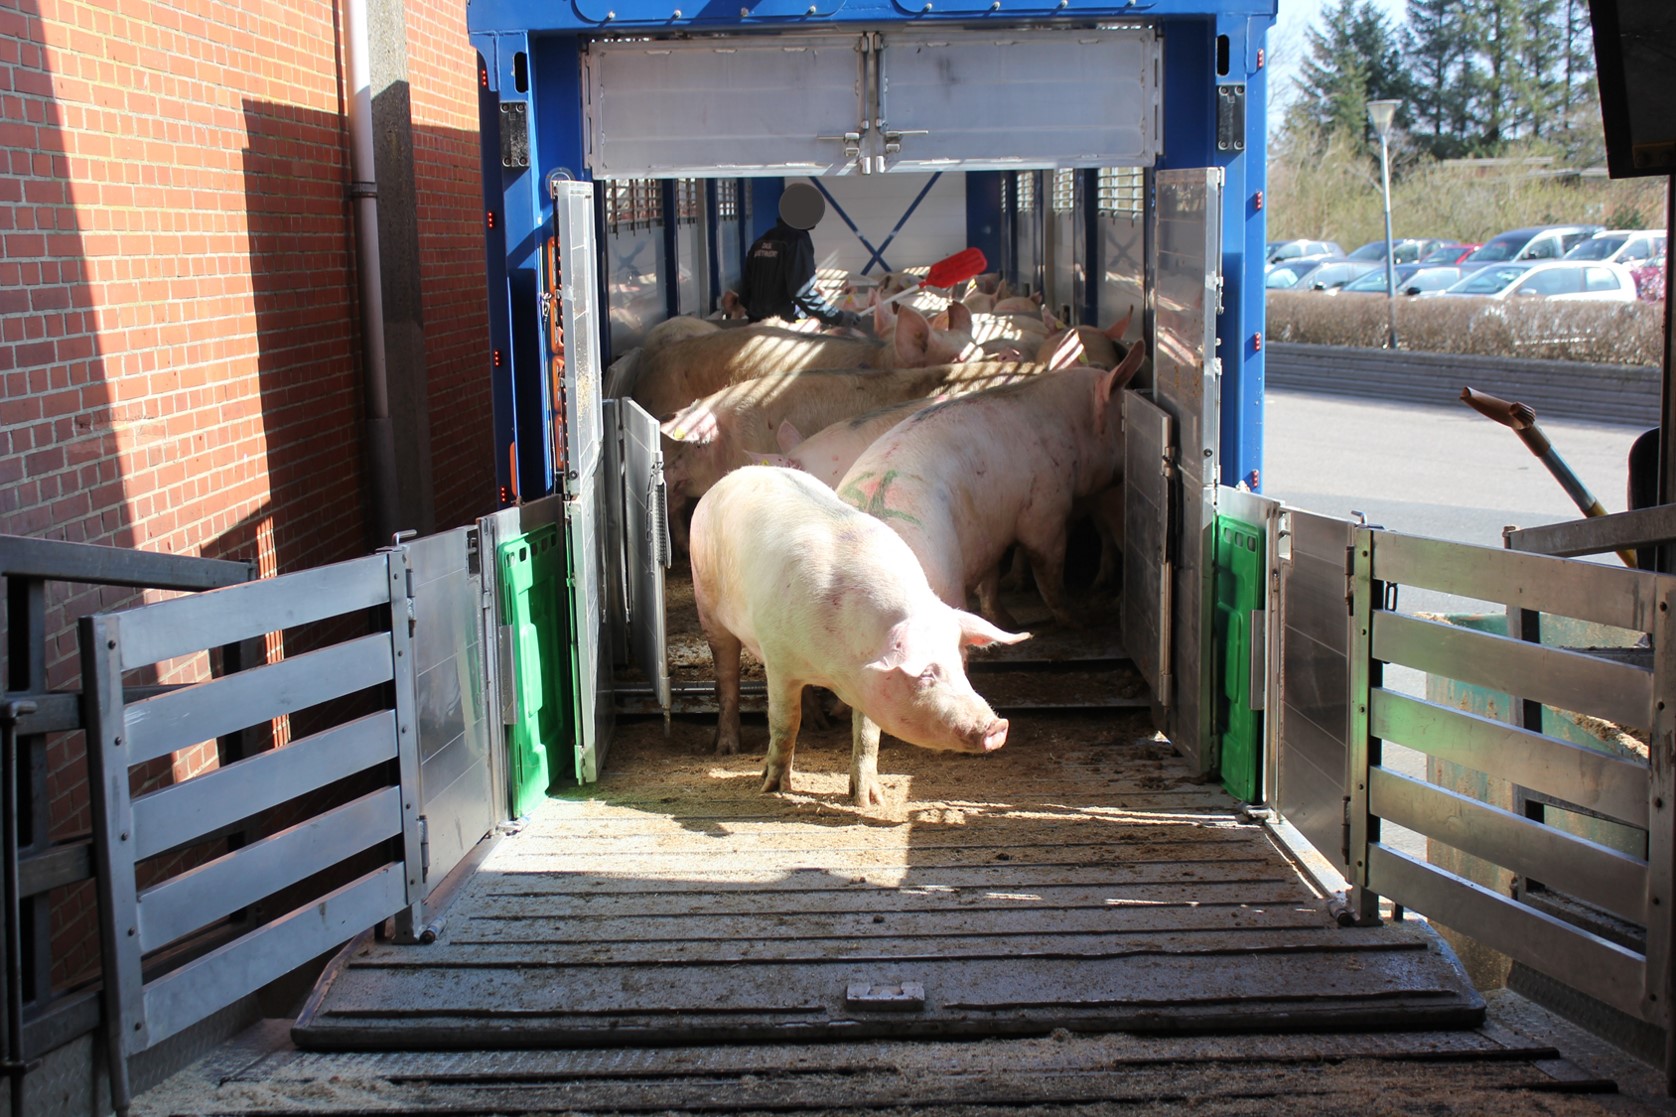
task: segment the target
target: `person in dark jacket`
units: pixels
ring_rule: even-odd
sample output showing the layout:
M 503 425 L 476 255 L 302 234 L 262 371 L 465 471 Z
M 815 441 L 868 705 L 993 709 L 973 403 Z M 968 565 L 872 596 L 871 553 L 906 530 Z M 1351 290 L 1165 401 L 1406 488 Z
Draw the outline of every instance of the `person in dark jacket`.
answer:
M 811 316 L 830 326 L 860 326 L 861 317 L 832 306 L 816 286 L 813 242 L 810 232 L 824 216 L 825 201 L 818 189 L 808 183 L 793 183 L 782 192 L 777 223 L 752 244 L 746 255 L 738 296 L 751 322 L 777 316 L 791 321 Z

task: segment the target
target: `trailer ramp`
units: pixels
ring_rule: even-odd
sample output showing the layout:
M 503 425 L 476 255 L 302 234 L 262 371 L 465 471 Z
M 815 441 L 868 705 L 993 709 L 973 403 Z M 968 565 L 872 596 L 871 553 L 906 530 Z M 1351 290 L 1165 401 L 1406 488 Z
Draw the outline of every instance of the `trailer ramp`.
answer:
M 1036 713 L 1015 717 L 1008 747 L 987 757 L 941 754 L 888 743 L 881 757 L 888 803 L 867 815 L 847 803 L 848 727 L 804 735 L 791 795 L 759 794 L 760 756 L 712 756 L 708 720 L 677 720 L 667 741 L 660 722 L 620 724 L 609 769 L 598 784 L 546 802 L 521 833 L 501 843 L 462 891 L 434 945 L 407 947 L 367 940 L 347 950 L 325 977 L 292 1032 L 298 1046 L 323 1050 L 572 1047 L 1032 1035 L 1059 1029 L 1157 1033 L 1474 1027 L 1484 1004 L 1427 927 L 1411 922 L 1343 929 L 1256 824 L 1241 822 L 1235 803 L 1214 786 L 1197 782 L 1167 741 L 1154 740 L 1144 711 L 1093 716 Z

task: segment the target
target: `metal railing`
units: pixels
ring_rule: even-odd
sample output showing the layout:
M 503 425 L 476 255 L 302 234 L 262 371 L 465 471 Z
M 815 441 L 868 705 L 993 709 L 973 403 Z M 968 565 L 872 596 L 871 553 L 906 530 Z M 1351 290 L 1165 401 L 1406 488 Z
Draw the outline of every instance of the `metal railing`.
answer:
M 48 690 L 50 644 L 60 632 L 49 609 L 49 586 L 59 583 L 193 592 L 245 582 L 255 577 L 254 563 L 196 558 L 0 534 L 0 574 L 7 600 L 6 734 L 5 779 L 7 790 L 4 854 L 8 896 L 3 915 L 6 963 L 4 978 L 6 1071 L 16 1100 L 26 1074 L 48 1054 L 99 1028 L 98 985 L 54 989 L 53 894 L 95 879 L 90 833 L 53 839 L 49 795 L 48 745 L 54 737 L 84 728 L 80 690 Z M 239 646 L 222 649 L 222 662 L 232 668 L 253 649 Z
M 409 567 L 401 547 L 356 560 L 80 620 L 100 901 L 106 1039 L 114 1104 L 120 1113 L 129 1104 L 128 1059 L 396 914 L 409 933 L 418 921 L 423 882 L 419 759 Z M 123 676 L 233 641 L 306 631 L 309 651 L 160 694 L 125 694 Z M 284 745 L 141 794 L 133 793 L 133 770 L 218 736 L 307 714 L 304 734 Z M 195 855 L 178 862 L 160 855 L 189 850 Z
M 1676 576 L 1359 529 L 1355 536 L 1352 616 L 1349 853 L 1352 908 L 1364 919 L 1376 916 L 1379 896 L 1416 910 L 1629 1015 L 1668 1029 L 1676 986 L 1670 964 L 1673 929 L 1673 797 L 1676 793 Z M 1516 614 L 1543 614 L 1647 634 L 1651 646 L 1641 654 L 1608 654 L 1551 646 L 1390 611 L 1391 588 L 1409 586 L 1507 605 Z M 1645 836 L 1644 856 L 1471 794 L 1400 775 L 1382 763 L 1386 743 L 1403 746 L 1516 788 L 1525 788 Z M 1382 840 L 1381 825 L 1397 825 L 1530 881 L 1563 891 L 1645 934 L 1608 938 L 1589 926 L 1400 852 Z M 1505 721 L 1387 690 L 1380 683 L 1386 663 L 1511 696 Z M 1542 708 L 1646 734 L 1648 753 L 1591 748 L 1542 731 Z

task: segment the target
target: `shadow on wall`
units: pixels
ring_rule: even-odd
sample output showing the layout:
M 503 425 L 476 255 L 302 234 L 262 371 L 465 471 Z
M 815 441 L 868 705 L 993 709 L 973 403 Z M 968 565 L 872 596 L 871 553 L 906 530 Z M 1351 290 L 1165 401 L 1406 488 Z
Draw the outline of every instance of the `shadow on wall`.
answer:
M 364 553 L 359 452 L 360 394 L 343 117 L 269 102 L 246 104 L 243 198 L 214 191 L 217 152 L 188 167 L 153 156 L 123 111 L 93 113 L 80 55 L 63 50 L 61 28 L 28 0 L 0 7 L 0 79 L 9 91 L 0 104 L 0 533 L 258 562 L 264 576 Z M 462 523 L 494 508 L 481 197 L 475 132 L 415 132 L 421 163 L 414 195 L 423 260 L 415 278 L 429 318 L 430 375 L 416 393 L 433 414 L 438 524 Z M 30 960 L 21 985 L 30 1013 L 97 975 L 98 941 L 94 889 L 84 881 L 24 901 L 22 940 Z M 26 799 L 16 821 L 26 854 L 86 837 L 91 827 L 84 740 L 78 732 L 24 741 Z M 76 618 L 137 604 L 144 596 L 129 589 L 52 583 L 45 601 L 45 672 L 34 678 L 9 643 L 4 650 L 7 689 L 80 689 Z M 212 741 L 150 766 L 136 792 L 187 779 L 227 760 Z M 201 655 L 136 683 L 192 681 L 210 672 Z M 237 247 L 247 243 L 250 295 L 246 296 Z M 269 656 L 296 651 L 277 633 L 268 642 Z M 52 94 L 59 79 L 79 92 L 62 104 Z M 209 107 L 174 103 L 184 117 Z

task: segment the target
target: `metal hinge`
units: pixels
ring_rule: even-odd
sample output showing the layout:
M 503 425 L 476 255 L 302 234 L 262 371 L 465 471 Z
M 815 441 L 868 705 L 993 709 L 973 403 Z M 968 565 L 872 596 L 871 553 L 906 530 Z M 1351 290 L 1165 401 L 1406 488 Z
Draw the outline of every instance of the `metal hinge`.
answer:
M 1347 616 L 1354 617 L 1355 613 L 1354 597 L 1355 581 L 1355 544 L 1346 546 L 1346 556 L 1344 569 L 1345 585 L 1345 597 L 1347 612 Z
M 430 849 L 428 827 L 428 818 L 422 814 L 418 820 L 420 844 L 421 866 L 421 880 L 428 879 L 430 864 Z

